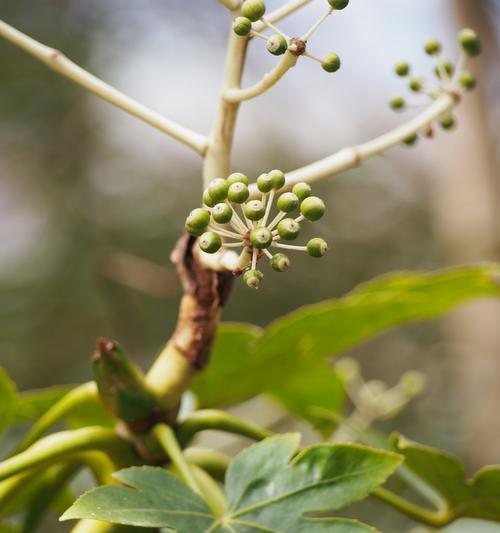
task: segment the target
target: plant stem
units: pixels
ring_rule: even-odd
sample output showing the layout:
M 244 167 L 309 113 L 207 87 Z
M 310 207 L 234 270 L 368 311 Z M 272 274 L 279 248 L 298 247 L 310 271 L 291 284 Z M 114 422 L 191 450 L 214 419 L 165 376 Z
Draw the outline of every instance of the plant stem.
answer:
M 177 429 L 177 434 L 181 446 L 185 446 L 198 433 L 205 430 L 217 430 L 244 436 L 256 440 L 261 440 L 272 435 L 272 433 L 266 429 L 245 422 L 227 413 L 216 410 L 207 409 L 194 412 L 181 422 Z
M 81 86 L 90 92 L 183 143 L 202 155 L 206 151 L 207 141 L 206 137 L 169 119 L 139 103 L 83 69 L 63 55 L 60 51 L 42 44 L 0 20 L 0 35 L 10 42 L 44 63 L 50 68 Z
M 224 482 L 226 471 L 230 463 L 230 458 L 220 452 L 214 450 L 195 447 L 191 447 L 184 450 L 184 455 L 189 462 L 196 465 L 209 473 L 212 477 L 221 482 Z
M 228 9 L 232 11 L 238 8 L 240 3 L 240 0 L 217 0 L 217 1 Z
M 289 2 L 278 8 L 270 13 L 266 18 L 267 22 L 275 23 L 287 17 L 295 12 L 305 6 L 313 0 L 290 0 Z M 260 31 L 265 28 L 264 22 L 258 21 L 254 26 L 255 31 Z

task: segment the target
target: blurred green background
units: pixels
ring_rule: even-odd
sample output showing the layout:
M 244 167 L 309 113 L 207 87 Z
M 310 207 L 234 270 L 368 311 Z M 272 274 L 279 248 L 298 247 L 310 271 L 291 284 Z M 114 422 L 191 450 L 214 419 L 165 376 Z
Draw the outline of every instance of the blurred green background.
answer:
M 471 68 L 480 78 L 480 87 L 458 110 L 459 129 L 451 133 L 436 132 L 434 141 L 421 141 L 415 150 L 399 147 L 357 169 L 323 182 L 317 189 L 328 203 L 328 216 L 314 230 L 330 242 L 331 251 L 325 260 L 313 264 L 307 257 L 294 257 L 294 269 L 283 276 L 269 275 L 261 291 L 251 292 L 238 282 L 223 318 L 263 325 L 300 305 L 342 295 L 359 283 L 388 271 L 427 269 L 499 258 L 500 185 L 499 180 L 500 4 L 495 0 L 377 0 L 358 0 L 323 26 L 310 46 L 319 55 L 332 49 L 341 54 L 344 68 L 328 77 L 315 62 L 301 61 L 275 89 L 242 107 L 235 143 L 234 168 L 253 177 L 270 168 L 291 169 L 378 134 L 405 119 L 390 112 L 386 102 L 405 88 L 392 74 L 392 63 L 407 58 L 416 70 L 430 76 L 433 64 L 422 54 L 422 42 L 432 35 L 443 40 L 448 58 L 457 58 L 456 31 L 466 25 L 481 32 L 486 53 Z M 118 339 L 146 368 L 174 328 L 180 290 L 168 255 L 183 227 L 184 215 L 198 203 L 201 189 L 201 164 L 197 156 L 171 139 L 93 97 L 2 40 L 0 52 L 0 362 L 23 389 L 90 379 L 89 356 L 99 334 Z M 59 49 L 82 66 L 153 108 L 195 129 L 207 132 L 215 112 L 230 17 L 220 5 L 210 0 L 36 0 L 0 0 L 0 17 L 38 40 Z M 496 410 L 500 400 L 500 306 L 495 301 L 473 303 L 438 323 L 403 327 L 368 343 L 352 354 L 361 360 L 366 376 L 393 382 L 408 368 L 422 369 L 429 378 L 429 390 L 396 425 L 408 435 L 466 456 L 471 467 L 500 460 L 500 427 Z M 244 83 L 249 84 L 261 77 L 277 61 L 260 46 L 251 46 Z M 290 34 L 302 34 L 324 9 L 324 2 L 316 1 L 281 25 Z M 269 9 L 283 4 L 283 0 L 268 1 Z

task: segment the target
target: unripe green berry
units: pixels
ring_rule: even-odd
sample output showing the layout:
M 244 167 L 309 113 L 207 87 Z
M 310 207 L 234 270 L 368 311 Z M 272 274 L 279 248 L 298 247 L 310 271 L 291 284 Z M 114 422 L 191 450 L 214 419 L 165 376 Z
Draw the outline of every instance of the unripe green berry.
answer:
M 210 254 L 215 253 L 221 248 L 222 244 L 221 238 L 218 233 L 214 232 L 204 232 L 199 239 L 199 245 L 201 249 L 205 252 Z
M 250 233 L 249 238 L 252 245 L 257 249 L 262 249 L 269 248 L 272 242 L 273 237 L 269 229 L 262 227 L 253 229 Z
M 243 278 L 248 287 L 255 289 L 259 289 L 260 283 L 263 277 L 263 273 L 257 270 L 247 270 L 244 275 Z
M 321 64 L 322 67 L 326 72 L 331 73 L 337 72 L 341 66 L 341 62 L 340 58 L 337 54 L 333 52 L 328 52 L 323 58 Z
M 337 10 L 341 10 L 347 7 L 349 3 L 349 0 L 328 0 L 328 2 L 333 9 Z
M 420 79 L 413 77 L 409 79 L 409 87 L 411 91 L 416 92 L 420 92 L 422 89 L 422 83 Z
M 233 215 L 233 211 L 230 206 L 226 203 L 218 203 L 213 207 L 212 212 L 212 216 L 215 221 L 220 224 L 224 224 L 228 223 L 231 219 Z
M 286 179 L 284 174 L 282 171 L 275 169 L 268 173 L 269 176 L 272 182 L 272 185 L 273 189 L 277 190 L 282 188 L 285 184 Z
M 462 48 L 467 55 L 472 56 L 476 56 L 480 54 L 482 49 L 481 41 L 479 37 L 475 31 L 466 28 L 460 31 L 459 36 L 459 42 Z
M 224 201 L 227 197 L 229 186 L 226 180 L 221 178 L 216 178 L 210 182 L 208 188 L 208 192 L 211 198 L 216 202 L 220 202 Z
M 205 209 L 201 208 L 197 208 L 192 210 L 186 220 L 186 226 L 188 226 L 194 230 L 204 230 L 208 225 L 210 221 L 210 213 Z
M 403 143 L 408 146 L 412 146 L 415 145 L 418 140 L 418 134 L 416 133 L 414 133 L 403 140 Z
M 206 228 L 198 229 L 200 228 L 195 228 L 190 225 L 187 222 L 185 225 L 185 230 L 191 235 L 199 237 L 199 236 L 203 234 Z
M 250 19 L 250 21 L 255 22 L 261 18 L 262 18 L 265 13 L 266 9 L 264 2 L 261 0 L 245 0 L 242 5 L 241 9 L 241 13 L 243 17 Z
M 408 75 L 410 71 L 410 67 L 408 63 L 406 62 L 400 62 L 395 65 L 395 73 L 400 77 L 404 77 Z
M 228 192 L 228 201 L 240 204 L 245 202 L 249 196 L 249 191 L 248 186 L 241 182 L 237 182 L 230 185 Z
M 248 178 L 245 174 L 238 172 L 234 173 L 232 173 L 226 180 L 228 185 L 230 186 L 234 183 L 242 183 L 246 185 L 247 186 L 249 186 L 249 180 Z
M 281 55 L 285 53 L 288 47 L 287 40 L 283 36 L 278 34 L 274 34 L 268 38 L 267 42 L 266 47 L 269 52 L 274 55 Z
M 310 256 L 314 257 L 319 258 L 324 256 L 328 250 L 327 242 L 320 238 L 312 238 L 307 244 L 307 251 Z
M 246 17 L 236 17 L 233 23 L 233 30 L 236 34 L 240 36 L 244 36 L 248 35 L 251 31 L 252 27 L 252 21 Z
M 426 42 L 424 46 L 424 49 L 427 55 L 436 55 L 440 53 L 442 49 L 442 46 L 440 42 L 434 39 L 431 39 Z
M 216 203 L 211 197 L 208 191 L 208 189 L 206 189 L 203 194 L 203 202 L 206 206 L 210 207 L 214 207 L 214 206 Z
M 453 128 L 455 125 L 455 120 L 452 114 L 448 114 L 441 116 L 439 122 L 440 126 L 445 130 L 449 130 Z
M 276 253 L 272 258 L 271 262 L 271 266 L 275 271 L 279 272 L 283 272 L 288 269 L 290 265 L 290 261 L 287 255 L 286 255 L 282 253 Z
M 303 201 L 306 198 L 310 196 L 311 192 L 311 188 L 309 184 L 305 182 L 299 182 L 292 188 L 292 192 L 298 197 L 299 201 Z
M 279 197 L 277 201 L 277 206 L 279 210 L 286 213 L 290 213 L 299 207 L 299 199 L 294 193 L 290 192 L 286 192 Z
M 406 103 L 405 99 L 402 97 L 398 96 L 393 98 L 392 98 L 389 103 L 390 107 L 394 110 L 397 111 L 401 111 L 405 109 Z
M 312 221 L 316 221 L 320 219 L 324 215 L 325 211 L 325 205 L 323 201 L 318 197 L 310 196 L 303 201 L 300 207 L 301 214 L 308 220 Z
M 253 221 L 257 221 L 262 219 L 265 213 L 265 206 L 261 201 L 257 200 L 251 200 L 243 206 L 243 210 L 245 215 L 248 219 Z
M 441 61 L 440 61 L 438 66 L 435 67 L 434 71 L 436 75 L 440 80 L 441 78 L 441 71 L 444 71 L 448 77 L 452 76 L 455 70 L 455 66 L 448 60 L 443 60 Z
M 460 85 L 467 91 L 470 91 L 477 87 L 477 80 L 474 75 L 473 75 L 468 71 L 463 71 L 460 76 L 459 81 Z
M 301 228 L 300 223 L 291 218 L 286 218 L 279 222 L 277 228 L 279 236 L 283 239 L 288 241 L 295 240 L 298 236 L 300 232 Z
M 261 193 L 267 193 L 271 191 L 273 187 L 273 183 L 271 178 L 268 173 L 267 175 L 266 173 L 260 175 L 257 179 L 257 187 Z

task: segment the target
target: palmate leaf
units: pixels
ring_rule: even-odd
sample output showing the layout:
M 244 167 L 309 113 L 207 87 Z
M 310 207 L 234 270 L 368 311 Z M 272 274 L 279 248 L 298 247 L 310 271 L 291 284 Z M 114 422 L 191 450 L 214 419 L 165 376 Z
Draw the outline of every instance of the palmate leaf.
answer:
M 401 273 L 384 276 L 363 284 L 340 299 L 333 299 L 301 308 L 277 320 L 264 329 L 245 324 L 223 324 L 218 332 L 210 366 L 194 381 L 193 389 L 203 407 L 215 407 L 239 402 L 261 393 L 271 394 L 287 407 L 292 413 L 316 423 L 309 407 L 319 407 L 335 410 L 342 406 L 342 393 L 339 381 L 334 372 L 326 367 L 325 360 L 357 345 L 365 340 L 400 324 L 436 318 L 474 297 L 500 297 L 500 265 L 490 264 L 474 267 L 449 269 L 432 273 Z M 318 382 L 318 372 L 322 372 L 324 378 Z
M 437 449 L 415 443 L 395 433 L 391 438 L 392 448 L 405 457 L 405 466 L 414 472 L 422 481 L 433 489 L 442 499 L 450 522 L 459 518 L 476 518 L 500 522 L 500 466 L 490 466 L 482 468 L 471 478 L 467 480 L 463 464 L 455 457 Z
M 202 533 L 206 532 L 229 533 L 361 533 L 375 530 L 356 521 L 330 518 L 314 518 L 314 513 L 335 511 L 365 497 L 388 478 L 400 464 L 402 458 L 395 454 L 347 444 L 322 444 L 308 448 L 297 454 L 300 436 L 295 434 L 286 434 L 267 439 L 246 449 L 231 464 L 226 475 L 226 492 L 228 500 L 228 513 L 223 516 L 214 516 L 204 501 L 174 476 L 160 468 L 136 467 L 123 470 L 115 476 L 129 487 L 101 487 L 85 494 L 63 515 L 62 519 L 87 518 L 143 527 L 158 527 L 174 529 L 180 533 Z

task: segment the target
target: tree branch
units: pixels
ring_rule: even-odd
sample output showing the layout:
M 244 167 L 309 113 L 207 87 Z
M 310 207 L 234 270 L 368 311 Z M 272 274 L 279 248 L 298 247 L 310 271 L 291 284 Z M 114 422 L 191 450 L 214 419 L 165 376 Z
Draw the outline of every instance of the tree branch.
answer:
M 108 102 L 147 123 L 188 146 L 203 156 L 207 146 L 207 141 L 206 137 L 169 119 L 127 96 L 77 65 L 57 50 L 46 46 L 42 44 L 0 20 L 0 36 L 44 63 L 50 68 Z
M 287 51 L 276 67 L 270 72 L 264 75 L 262 80 L 250 87 L 244 89 L 236 88 L 232 88 L 228 89 L 223 93 L 223 97 L 230 102 L 241 102 L 255 97 L 263 93 L 272 87 L 297 63 L 298 58 L 299 57 Z

